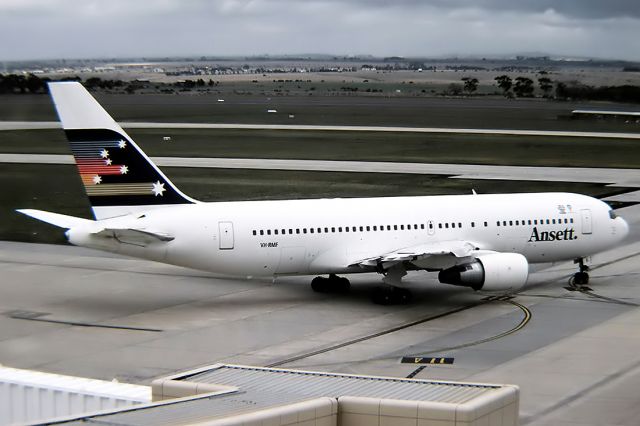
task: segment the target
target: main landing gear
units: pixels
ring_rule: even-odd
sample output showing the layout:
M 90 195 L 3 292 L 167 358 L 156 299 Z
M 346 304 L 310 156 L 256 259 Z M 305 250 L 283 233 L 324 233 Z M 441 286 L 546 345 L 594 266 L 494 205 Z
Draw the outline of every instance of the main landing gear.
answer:
M 311 282 L 311 287 L 315 292 L 324 293 L 344 293 L 349 291 L 350 287 L 350 281 L 346 278 L 338 276 L 334 274 L 330 274 L 328 278 L 320 276 L 314 278 Z
M 579 258 L 573 261 L 579 265 L 579 272 L 575 273 L 573 276 L 570 284 L 574 286 L 581 286 L 589 284 L 589 275 L 587 271 L 589 271 L 589 267 L 584 264 L 584 258 Z
M 407 289 L 394 286 L 388 285 L 377 287 L 373 292 L 371 298 L 375 304 L 383 305 L 406 304 L 410 302 L 412 298 L 412 293 Z

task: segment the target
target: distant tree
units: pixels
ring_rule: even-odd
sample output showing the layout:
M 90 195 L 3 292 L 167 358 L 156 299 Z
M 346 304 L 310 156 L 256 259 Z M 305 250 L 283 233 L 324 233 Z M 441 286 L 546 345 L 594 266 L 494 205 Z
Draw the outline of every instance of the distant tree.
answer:
M 479 82 L 477 78 L 476 78 L 465 77 L 461 79 L 464 83 L 464 91 L 468 93 L 470 95 L 477 90 Z
M 511 88 L 513 84 L 512 80 L 509 76 L 505 75 L 500 75 L 502 76 L 495 77 L 494 79 L 497 83 L 499 88 L 500 87 L 503 91 L 504 96 L 508 96 L 509 91 Z
M 549 93 L 550 93 L 553 87 L 553 83 L 551 79 L 547 77 L 540 77 L 542 78 L 538 78 L 538 84 L 543 93 L 544 98 L 545 97 L 549 97 Z
M 532 96 L 534 89 L 534 85 L 532 80 L 526 77 L 517 77 L 515 80 L 515 84 L 513 88 L 514 93 L 519 97 L 528 97 Z
M 446 96 L 447 95 L 454 96 L 460 96 L 463 92 L 463 86 L 460 84 L 454 83 L 450 83 L 445 91 Z

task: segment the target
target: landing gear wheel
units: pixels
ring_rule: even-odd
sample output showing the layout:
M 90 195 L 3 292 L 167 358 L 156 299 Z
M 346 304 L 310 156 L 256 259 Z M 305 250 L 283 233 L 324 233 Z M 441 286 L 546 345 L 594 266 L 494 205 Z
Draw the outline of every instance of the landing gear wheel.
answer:
M 347 278 L 339 277 L 334 274 L 329 274 L 331 275 L 327 278 L 319 276 L 314 278 L 311 282 L 311 286 L 313 291 L 321 293 L 347 293 L 350 289 L 350 282 Z
M 589 274 L 586 272 L 580 271 L 582 272 L 577 272 L 573 277 L 573 284 L 577 286 L 587 285 L 589 282 Z
M 323 293 L 325 293 L 329 291 L 328 284 L 329 279 L 322 277 L 319 276 L 314 278 L 311 282 L 311 287 L 314 292 Z

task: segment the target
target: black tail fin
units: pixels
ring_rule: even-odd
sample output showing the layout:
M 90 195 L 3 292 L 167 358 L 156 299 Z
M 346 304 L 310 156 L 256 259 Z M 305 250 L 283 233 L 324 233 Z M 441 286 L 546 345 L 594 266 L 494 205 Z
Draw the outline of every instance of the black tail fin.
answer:
M 179 191 L 79 82 L 57 82 L 48 84 L 57 112 L 70 144 L 79 172 L 96 219 L 119 216 L 151 208 L 169 205 L 192 203 L 197 202 Z

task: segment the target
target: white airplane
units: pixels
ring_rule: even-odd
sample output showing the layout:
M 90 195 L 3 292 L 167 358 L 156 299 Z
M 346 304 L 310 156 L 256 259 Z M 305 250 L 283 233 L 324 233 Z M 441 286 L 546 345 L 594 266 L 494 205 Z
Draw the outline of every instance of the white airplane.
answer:
M 587 196 L 568 193 L 534 193 L 491 195 L 469 195 L 231 202 L 199 202 L 182 194 L 87 91 L 77 82 L 49 83 L 50 92 L 67 137 L 96 220 L 90 220 L 38 210 L 24 209 L 19 212 L 67 230 L 66 235 L 71 244 L 232 276 L 246 277 L 320 274 L 311 283 L 315 291 L 346 290 L 350 282 L 336 274 L 375 272 L 383 275 L 384 285 L 374 294 L 377 303 L 400 303 L 409 300 L 410 292 L 402 286 L 402 277 L 410 270 L 439 271 L 439 282 L 490 291 L 512 292 L 522 288 L 527 281 L 530 263 L 543 263 L 575 259 L 580 268 L 574 277 L 576 284 L 586 284 L 589 278 L 584 259 L 619 243 L 628 233 L 628 224 L 603 202 Z

